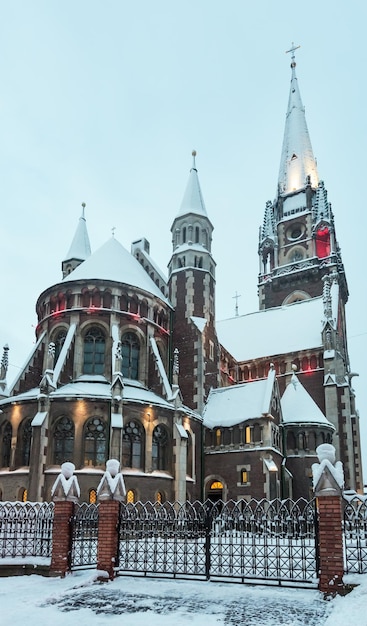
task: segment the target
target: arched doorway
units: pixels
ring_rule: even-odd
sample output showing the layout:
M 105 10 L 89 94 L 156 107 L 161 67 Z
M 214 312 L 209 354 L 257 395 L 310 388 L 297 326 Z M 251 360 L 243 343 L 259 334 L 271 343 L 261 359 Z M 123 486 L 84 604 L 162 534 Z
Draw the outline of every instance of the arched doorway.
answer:
M 224 487 L 222 482 L 218 480 L 214 480 L 209 483 L 207 497 L 210 500 L 214 503 L 220 501 L 218 500 L 223 500 L 223 491 Z

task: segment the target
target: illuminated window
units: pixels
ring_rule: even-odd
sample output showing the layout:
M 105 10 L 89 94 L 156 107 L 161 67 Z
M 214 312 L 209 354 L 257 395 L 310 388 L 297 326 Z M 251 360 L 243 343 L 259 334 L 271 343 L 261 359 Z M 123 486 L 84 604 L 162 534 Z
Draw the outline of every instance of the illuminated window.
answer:
M 96 327 L 92 327 L 87 332 L 84 339 L 84 357 L 83 374 L 104 374 L 105 347 L 105 339 L 104 335 L 100 329 Z
M 219 481 L 215 481 L 211 484 L 210 489 L 213 490 L 219 490 L 223 489 L 223 484 Z
M 53 433 L 53 455 L 52 462 L 53 464 L 60 465 L 67 461 L 71 461 L 73 457 L 74 443 L 74 425 L 71 419 L 65 416 L 63 416 L 56 422 Z
M 107 457 L 107 448 L 106 425 L 102 419 L 95 417 L 88 421 L 85 428 L 84 445 L 84 466 L 97 466 L 104 465 Z
M 250 426 L 246 426 L 245 431 L 245 442 L 246 444 L 250 444 L 252 441 L 252 429 Z
M 155 499 L 157 503 L 162 504 L 164 501 L 164 497 L 162 493 L 163 492 L 158 492 L 156 493 L 156 497 Z
M 153 433 L 152 442 L 152 470 L 167 470 L 167 451 L 168 438 L 167 431 L 165 427 L 161 425 L 157 425 L 154 429 Z
M 241 483 L 244 484 L 248 483 L 249 482 L 249 478 L 247 469 L 242 469 L 241 472 Z
M 10 467 L 11 451 L 12 428 L 10 423 L 6 422 L 2 429 L 1 438 L 1 467 Z
M 216 428 L 215 434 L 216 446 L 220 446 L 221 444 L 222 435 L 221 430 L 219 427 L 217 430 Z
M 324 258 L 330 255 L 330 233 L 329 229 L 325 226 L 326 227 L 319 228 L 316 233 L 316 253 L 319 258 Z
M 97 492 L 95 489 L 91 489 L 89 492 L 89 503 L 92 504 L 96 504 L 97 500 Z
M 27 489 L 22 489 L 20 492 L 20 501 L 23 502 L 27 502 Z
M 130 421 L 124 426 L 122 434 L 122 465 L 125 467 L 129 467 L 139 469 L 143 469 L 144 449 L 144 434 L 142 426 L 137 421 Z
M 214 342 L 210 340 L 209 341 L 209 359 L 213 361 L 214 359 Z
M 127 333 L 122 336 L 121 342 L 122 354 L 122 374 L 127 378 L 137 380 L 139 373 L 139 362 L 140 344 L 135 334 L 133 333 Z
M 186 453 L 187 451 L 186 459 L 187 463 L 186 464 L 186 471 L 188 476 L 192 477 L 193 475 L 193 445 L 191 433 L 187 430 L 186 429 L 187 439 L 187 448 Z
M 129 503 L 135 503 L 135 494 L 133 490 L 128 490 L 127 493 L 126 498 L 126 502 Z

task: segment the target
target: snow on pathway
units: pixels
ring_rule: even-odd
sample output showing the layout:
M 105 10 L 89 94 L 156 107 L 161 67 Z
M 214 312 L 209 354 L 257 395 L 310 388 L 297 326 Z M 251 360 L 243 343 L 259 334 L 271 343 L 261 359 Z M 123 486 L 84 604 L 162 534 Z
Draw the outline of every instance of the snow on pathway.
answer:
M 351 594 L 326 602 L 318 591 L 314 590 L 244 585 L 228 583 L 200 582 L 168 579 L 119 577 L 113 582 L 102 584 L 95 581 L 92 572 L 80 572 L 68 576 L 64 579 L 29 576 L 2 578 L 0 582 L 0 623 L 8 626 L 41 626 L 45 624 L 55 626 L 113 626 L 117 624 L 125 626 L 179 626 L 304 626 L 347 626 L 352 625 L 367 626 L 367 575 L 353 578 L 361 584 Z

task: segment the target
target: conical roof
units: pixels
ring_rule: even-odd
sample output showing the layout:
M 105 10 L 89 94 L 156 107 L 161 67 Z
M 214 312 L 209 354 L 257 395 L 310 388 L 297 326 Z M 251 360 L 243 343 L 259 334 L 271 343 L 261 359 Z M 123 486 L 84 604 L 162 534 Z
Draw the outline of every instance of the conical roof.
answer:
M 292 73 L 282 150 L 279 173 L 278 187 L 280 192 L 287 194 L 305 187 L 307 175 L 310 177 L 312 187 L 317 188 L 319 180 L 316 161 L 314 157 L 307 126 L 304 107 L 302 102 L 295 70 L 296 65 L 294 54 L 295 46 L 290 49 L 292 53 L 292 61 L 291 65 Z
M 91 253 L 91 250 L 89 238 L 87 230 L 86 221 L 84 214 L 84 204 L 83 206 L 83 212 L 79 220 L 75 234 L 68 252 L 64 260 L 64 262 L 74 259 L 78 260 L 83 261 L 89 257 Z
M 97 280 L 114 281 L 132 286 L 143 290 L 157 297 L 166 302 L 169 302 L 164 296 L 159 288 L 150 277 L 135 257 L 130 254 L 113 236 L 107 242 L 98 249 L 74 270 L 63 279 L 62 283 L 80 280 L 88 281 Z
M 288 385 L 281 399 L 282 414 L 284 423 L 303 423 L 331 425 L 308 392 L 300 382 L 297 376 L 293 373 L 291 381 Z
M 201 190 L 195 161 L 196 153 L 195 151 L 192 152 L 193 160 L 193 165 L 190 171 L 188 182 L 186 188 L 179 212 L 177 217 L 191 213 L 207 217 L 207 214 Z

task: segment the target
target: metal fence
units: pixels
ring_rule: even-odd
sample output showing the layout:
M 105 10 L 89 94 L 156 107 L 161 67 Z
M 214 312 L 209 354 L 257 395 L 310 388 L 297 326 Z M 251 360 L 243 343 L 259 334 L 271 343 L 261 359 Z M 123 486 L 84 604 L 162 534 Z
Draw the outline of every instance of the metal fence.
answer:
M 33 557 L 43 557 L 47 558 L 51 557 L 54 503 L 6 502 L 0 502 L 0 558 Z
M 99 516 L 97 504 L 90 504 L 84 503 L 75 505 L 74 514 L 71 520 L 72 530 L 71 569 L 81 568 L 96 567 L 97 563 L 98 531 Z
M 367 573 L 367 499 L 362 499 L 357 497 L 348 500 L 344 498 L 344 539 L 345 561 L 345 573 Z
M 297 501 L 290 500 L 221 502 L 167 503 L 151 503 L 121 504 L 119 528 L 119 538 L 118 573 L 134 573 L 164 575 L 176 577 L 194 577 L 210 579 L 263 580 L 278 582 L 316 583 L 318 568 L 315 500 L 308 502 L 302 499 Z

